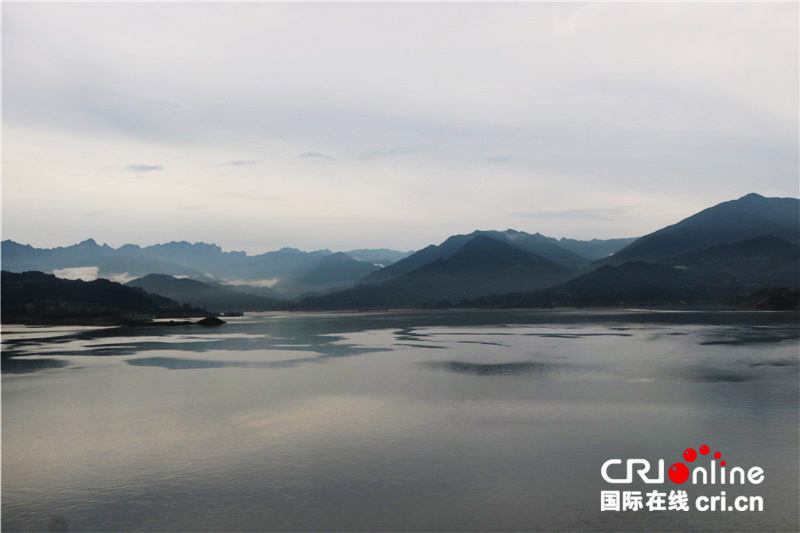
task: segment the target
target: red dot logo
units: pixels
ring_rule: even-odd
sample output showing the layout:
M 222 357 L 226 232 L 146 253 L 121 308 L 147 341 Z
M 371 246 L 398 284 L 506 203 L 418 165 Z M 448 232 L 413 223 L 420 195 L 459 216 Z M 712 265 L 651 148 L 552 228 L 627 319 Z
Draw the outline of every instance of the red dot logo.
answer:
M 710 451 L 710 450 L 709 446 L 705 445 L 701 445 L 699 449 L 700 453 L 703 455 L 707 455 Z
M 676 463 L 671 465 L 668 471 L 668 475 L 671 481 L 677 484 L 681 484 L 687 481 L 690 475 L 688 467 L 682 463 Z
M 722 454 L 720 453 L 722 452 L 717 452 L 714 454 L 714 458 L 716 459 L 720 459 Z
M 697 452 L 692 448 L 687 448 L 683 453 L 683 458 L 688 462 L 693 462 L 697 457 Z

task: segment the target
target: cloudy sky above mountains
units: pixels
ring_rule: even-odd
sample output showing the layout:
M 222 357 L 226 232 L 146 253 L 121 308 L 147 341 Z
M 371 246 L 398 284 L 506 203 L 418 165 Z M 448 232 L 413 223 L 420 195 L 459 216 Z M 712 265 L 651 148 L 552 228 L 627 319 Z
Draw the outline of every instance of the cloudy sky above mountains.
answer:
M 424 4 L 235 4 L 181 3 L 2 4 L 3 170 L 2 235 L 41 247 L 68 245 L 91 237 L 114 246 L 129 242 L 145 245 L 173 240 L 203 241 L 255 253 L 291 246 L 303 249 L 381 247 L 412 250 L 473 229 L 515 229 L 558 237 L 625 237 L 645 234 L 711 205 L 755 191 L 766 196 L 798 196 L 798 4 L 637 4 Z

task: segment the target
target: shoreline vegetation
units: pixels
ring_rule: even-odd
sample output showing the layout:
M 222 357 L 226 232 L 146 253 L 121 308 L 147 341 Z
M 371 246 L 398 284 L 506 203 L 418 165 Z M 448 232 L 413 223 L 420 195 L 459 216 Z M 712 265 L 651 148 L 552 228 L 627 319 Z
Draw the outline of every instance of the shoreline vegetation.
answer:
M 91 315 L 78 314 L 74 315 L 46 316 L 13 317 L 8 320 L 3 318 L 2 325 L 47 326 L 86 326 L 109 327 L 169 327 L 198 325 L 207 327 L 225 324 L 225 321 L 213 314 L 200 318 L 189 316 L 182 320 L 173 317 L 151 318 L 138 318 L 110 315 Z
M 498 302 L 491 304 L 491 298 L 482 300 L 483 306 L 471 301 L 454 304 L 446 301 L 433 304 L 427 303 L 419 306 L 324 309 L 305 308 L 291 305 L 264 310 L 259 312 L 292 312 L 305 313 L 350 312 L 363 313 L 431 311 L 481 311 L 548 310 L 558 311 L 573 310 L 590 311 L 629 310 L 668 311 L 701 311 L 734 312 L 738 311 L 791 312 L 800 312 L 800 289 L 776 288 L 760 289 L 748 295 L 733 297 L 718 302 L 700 303 L 658 304 L 638 302 L 621 302 L 602 304 L 592 303 L 568 305 L 502 305 Z M 124 313 L 117 310 L 96 312 L 75 310 L 35 314 L 2 313 L 0 322 L 4 325 L 56 326 L 138 327 L 217 326 L 227 323 L 220 316 L 244 316 L 249 313 L 234 311 L 215 313 L 200 309 L 165 311 L 148 316 L 134 313 Z

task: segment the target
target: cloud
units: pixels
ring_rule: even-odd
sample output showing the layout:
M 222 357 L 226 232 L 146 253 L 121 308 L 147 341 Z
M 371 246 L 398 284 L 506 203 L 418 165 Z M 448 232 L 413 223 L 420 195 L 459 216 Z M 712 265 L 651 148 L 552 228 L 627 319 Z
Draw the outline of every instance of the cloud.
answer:
M 83 267 L 77 267 L 58 269 L 53 270 L 52 272 L 56 277 L 64 279 L 73 280 L 93 281 L 99 278 L 99 267 L 95 266 L 87 266 Z
M 257 160 L 234 160 L 224 163 L 220 163 L 219 166 L 247 167 L 256 165 L 261 162 Z
M 335 158 L 331 156 L 317 152 L 306 152 L 298 155 L 297 157 L 304 159 L 327 160 L 334 160 Z
M 3 5 L 3 236 L 62 244 L 85 234 L 85 213 L 106 210 L 98 237 L 132 242 L 157 241 L 168 227 L 177 239 L 225 238 L 218 244 L 263 250 L 283 244 L 316 248 L 333 245 L 416 248 L 475 227 L 502 228 L 529 221 L 541 232 L 581 237 L 644 234 L 715 203 L 756 191 L 769 196 L 797 196 L 798 129 L 797 3 L 478 3 L 279 4 L 271 3 L 10 3 Z M 107 173 L 132 172 L 139 185 L 122 195 Z M 214 216 L 204 217 L 180 206 L 208 205 Z
M 134 280 L 138 278 L 138 276 L 132 275 L 128 272 L 119 273 L 109 274 L 105 277 L 110 280 L 115 282 L 124 284 Z
M 493 156 L 487 157 L 483 160 L 487 163 L 492 164 L 507 162 L 513 159 L 513 156 L 507 155 L 503 155 L 499 156 Z
M 211 196 L 223 198 L 231 198 L 252 199 L 266 201 L 283 201 L 283 198 L 276 196 L 265 196 L 252 194 L 234 193 L 216 193 Z
M 401 155 L 411 154 L 419 150 L 415 148 L 391 148 L 387 149 L 376 149 L 368 151 L 356 159 L 361 160 L 371 160 L 384 157 L 389 157 Z
M 270 278 L 272 279 L 250 280 L 225 280 L 225 284 L 238 286 L 243 285 L 247 285 L 255 287 L 268 288 L 272 287 L 278 283 L 278 278 Z
M 140 173 L 146 173 L 150 172 L 163 170 L 164 167 L 159 165 L 152 165 L 132 164 L 125 168 L 129 171 Z
M 608 208 L 580 209 L 549 211 L 521 212 L 512 214 L 514 216 L 528 218 L 577 218 L 595 220 L 611 220 L 616 219 L 625 215 L 630 211 L 630 207 L 612 207 Z

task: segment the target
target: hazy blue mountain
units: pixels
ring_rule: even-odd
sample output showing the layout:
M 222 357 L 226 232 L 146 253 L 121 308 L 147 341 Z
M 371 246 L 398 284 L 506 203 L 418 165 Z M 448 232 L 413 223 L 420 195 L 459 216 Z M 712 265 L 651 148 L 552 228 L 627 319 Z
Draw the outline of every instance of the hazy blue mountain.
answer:
M 400 276 L 378 283 L 366 284 L 320 297 L 303 299 L 300 306 L 308 308 L 350 308 L 382 306 L 413 306 L 428 303 L 434 304 L 446 300 L 454 303 L 463 299 L 485 294 L 538 288 L 554 284 L 569 278 L 574 274 L 572 269 L 485 235 L 475 235 L 446 258 L 438 258 Z
M 713 206 L 677 223 L 629 243 L 630 239 L 578 241 L 516 231 L 479 231 L 450 237 L 437 246 L 431 245 L 378 270 L 370 261 L 358 261 L 352 254 L 371 260 L 389 254 L 389 259 L 400 257 L 404 253 L 387 250 L 356 250 L 348 254 L 320 250 L 308 253 L 290 247 L 252 257 L 242 252 L 223 252 L 219 246 L 202 243 L 174 242 L 144 247 L 128 244 L 117 249 L 88 240 L 70 247 L 39 249 L 9 241 L 2 241 L 2 268 L 13 271 L 97 267 L 101 276 L 110 277 L 114 274 L 145 275 L 154 272 L 215 282 L 208 289 L 294 298 L 304 294 L 322 294 L 357 283 L 361 285 L 313 300 L 321 305 L 353 307 L 411 305 L 447 300 L 452 301 L 503 292 L 532 291 L 567 281 L 579 273 L 589 275 L 585 283 L 607 284 L 607 290 L 623 296 L 652 289 L 648 297 L 652 301 L 658 290 L 666 290 L 662 297 L 701 298 L 769 285 L 796 286 L 800 229 L 800 200 L 791 198 L 766 198 L 754 193 L 738 199 Z M 582 298 L 593 296 L 580 287 L 580 277 L 574 285 L 567 285 L 565 290 Z M 604 265 L 618 266 L 633 263 L 621 271 L 597 270 Z M 679 289 L 670 284 L 673 278 L 683 280 Z M 611 301 L 612 296 L 597 294 L 601 301 Z M 649 284 L 636 285 L 646 276 Z M 254 308 L 235 304 L 240 309 Z M 603 257 L 590 264 L 593 257 Z
M 182 279 L 163 274 L 150 274 L 144 277 L 128 282 L 127 286 L 140 288 L 149 293 L 156 294 L 169 298 L 183 304 L 216 312 L 235 311 L 260 311 L 273 309 L 284 303 L 279 300 L 271 299 L 248 294 L 244 294 L 227 289 L 191 279 Z
M 509 229 L 503 232 L 497 231 L 483 231 L 475 232 L 475 235 L 485 235 L 504 242 L 570 268 L 577 268 L 590 263 L 587 257 L 578 254 L 561 245 L 560 241 L 553 238 L 544 236 L 539 233 L 531 234 Z
M 307 292 L 322 292 L 351 285 L 379 268 L 370 262 L 360 261 L 344 253 L 334 254 L 328 250 L 305 252 L 291 247 L 250 257 L 243 252 L 223 252 L 219 246 L 205 243 L 172 242 L 144 247 L 128 244 L 116 249 L 89 240 L 76 245 L 61 248 L 39 249 L 7 240 L 2 242 L 2 267 L 10 271 L 40 270 L 50 272 L 67 268 L 96 267 L 100 277 L 124 280 L 155 273 L 192 278 L 205 282 L 234 283 L 233 291 L 261 296 L 279 296 L 285 298 L 293 298 Z M 400 257 L 404 253 L 387 250 L 360 250 L 361 255 L 379 257 Z
M 550 260 L 570 268 L 576 268 L 591 262 L 586 258 L 578 255 L 560 246 L 556 239 L 544 236 L 538 233 L 532 234 L 509 229 L 504 231 L 486 230 L 478 230 L 466 235 L 459 235 L 451 236 L 438 247 L 441 253 L 440 258 L 447 258 L 476 236 L 485 236 L 508 244 L 512 246 Z
M 311 270 L 318 261 L 332 254 L 327 250 L 304 252 L 291 247 L 250 257 L 243 252 L 223 252 L 219 246 L 203 243 L 174 242 L 144 247 L 128 244 L 116 249 L 104 245 L 100 246 L 94 240 L 90 239 L 77 245 L 48 249 L 39 249 L 7 240 L 2 242 L 2 268 L 17 272 L 31 270 L 53 271 L 66 268 L 98 267 L 100 277 L 113 278 L 124 275 L 129 279 L 133 276 L 144 276 L 154 272 L 205 280 L 251 281 L 257 284 L 270 280 L 274 282 L 289 277 L 297 277 Z
M 359 249 L 349 251 L 345 253 L 356 260 L 371 263 L 380 266 L 387 266 L 411 255 L 414 251 L 409 251 L 405 252 L 387 249 Z
M 195 268 L 216 278 L 226 280 L 260 280 L 286 277 L 311 268 L 320 259 L 332 253 L 327 250 L 320 250 L 312 252 L 305 252 L 292 248 L 286 248 L 253 256 L 240 251 L 224 252 L 217 245 L 202 243 L 191 244 L 184 241 L 150 246 L 142 249 L 145 254 L 166 261 L 187 267 Z
M 372 273 L 360 281 L 366 284 L 377 283 L 395 278 L 412 271 L 436 260 L 447 257 L 450 250 L 441 250 L 441 246 L 430 245 L 395 263 Z
M 444 283 L 446 279 L 453 279 L 457 285 L 471 285 L 465 291 L 474 292 L 478 286 L 487 284 L 498 288 L 506 285 L 517 286 L 521 284 L 535 286 L 546 286 L 571 275 L 572 269 L 551 260 L 524 250 L 485 234 L 478 234 L 470 239 L 454 253 L 446 259 L 440 259 L 424 266 L 409 274 L 408 279 L 429 279 L 433 277 L 440 277 Z
M 593 260 L 605 258 L 617 252 L 626 246 L 637 240 L 637 238 L 604 239 L 580 240 L 562 238 L 557 241 L 560 246 L 580 256 Z
M 358 281 L 379 269 L 375 264 L 357 260 L 342 252 L 329 255 L 316 261 L 311 268 L 299 272 L 294 276 L 287 276 L 275 288 L 282 297 L 292 299 L 304 296 L 323 294 L 335 290 L 344 289 L 355 285 Z
M 294 280 L 296 284 L 324 290 L 331 288 L 353 285 L 359 280 L 378 270 L 377 266 L 371 263 L 354 259 L 348 254 L 339 252 L 322 258 L 306 273 Z
M 800 283 L 800 245 L 770 235 L 733 243 L 717 245 L 703 250 L 682 255 L 659 262 L 685 271 L 691 278 L 693 285 L 729 286 L 740 292 L 752 290 L 758 287 L 780 286 L 795 287 Z
M 2 316 L 4 324 L 29 317 L 45 317 L 56 318 L 107 315 L 111 315 L 123 312 L 153 314 L 180 309 L 178 303 L 170 299 L 103 279 L 88 282 L 60 279 L 53 275 L 37 272 L 14 273 L 2 271 Z
M 243 251 L 224 252 L 218 245 L 200 242 L 192 243 L 184 241 L 176 242 L 177 241 L 149 246 L 140 249 L 146 254 L 172 263 L 194 267 L 198 265 L 205 265 L 212 270 L 240 269 L 252 265 L 273 269 L 277 272 L 293 268 L 302 263 L 331 254 L 329 250 L 322 250 L 315 252 L 305 252 L 289 247 L 259 255 L 249 256 Z
M 98 267 L 100 277 L 112 277 L 119 274 L 142 275 L 152 272 L 168 272 L 175 275 L 192 276 L 202 276 L 202 272 L 194 268 L 162 260 L 146 254 L 137 246 L 127 245 L 116 250 L 104 244 L 100 246 L 92 238 L 75 245 L 46 249 L 40 249 L 8 240 L 2 241 L 2 269 L 13 272 L 36 271 L 52 272 L 59 269 L 85 267 Z
M 800 200 L 792 198 L 766 198 L 757 194 L 749 194 L 741 198 L 719 204 L 704 210 L 677 223 L 640 238 L 607 259 L 600 260 L 597 264 L 620 264 L 630 261 L 657 261 L 723 244 L 769 235 L 794 243 L 800 241 Z
M 219 246 L 200 242 L 196 243 L 190 243 L 185 241 L 173 242 L 153 245 L 141 248 L 142 252 L 151 257 L 157 258 L 166 262 L 193 267 L 199 264 L 212 265 L 216 265 L 221 262 L 223 257 L 229 256 L 235 258 L 242 258 L 247 255 L 243 252 L 233 252 L 225 253 Z
M 513 307 L 560 305 L 656 305 L 690 303 L 713 303 L 772 287 L 784 287 L 788 291 L 796 289 L 800 283 L 800 246 L 770 235 L 733 243 L 714 246 L 700 251 L 685 254 L 656 263 L 628 262 L 618 266 L 605 265 L 557 286 L 543 290 L 521 292 L 474 299 L 470 305 Z
M 206 284 L 239 293 L 258 296 L 271 299 L 283 299 L 284 297 L 276 290 L 270 286 L 260 286 L 243 283 L 237 284 L 230 284 L 207 281 Z
M 451 236 L 439 245 L 431 245 L 389 266 L 374 273 L 363 280 L 364 283 L 375 283 L 398 277 L 439 259 L 446 259 L 455 253 L 464 245 L 476 236 L 486 236 L 534 254 L 570 268 L 577 268 L 590 263 L 589 259 L 581 256 L 561 246 L 558 240 L 538 234 L 531 234 L 509 229 L 505 231 L 490 231 L 478 230 L 468 234 Z
M 480 297 L 464 304 L 469 306 L 510 307 L 529 307 L 566 306 L 648 305 L 659 304 L 680 304 L 687 296 L 684 287 L 688 279 L 686 272 L 668 266 L 641 262 L 631 262 L 618 266 L 606 265 L 555 287 L 534 291 L 525 291 Z

